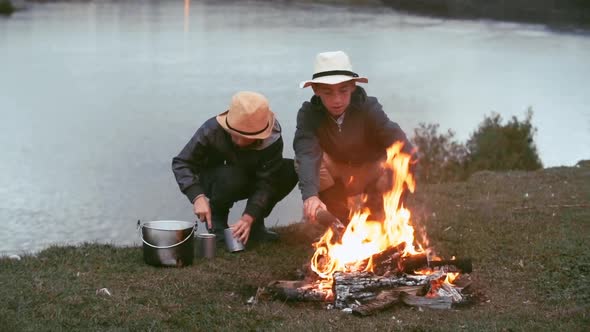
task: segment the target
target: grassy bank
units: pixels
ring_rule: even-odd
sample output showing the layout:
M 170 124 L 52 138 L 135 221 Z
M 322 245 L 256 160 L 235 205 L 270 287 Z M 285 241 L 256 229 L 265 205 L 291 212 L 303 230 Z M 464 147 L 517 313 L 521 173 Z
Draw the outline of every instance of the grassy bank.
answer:
M 359 318 L 312 303 L 288 303 L 263 297 L 254 305 L 245 304 L 258 288 L 275 279 L 296 279 L 296 271 L 311 257 L 311 235 L 301 223 L 278 229 L 284 240 L 277 244 L 265 244 L 239 254 L 229 254 L 221 249 L 213 261 L 196 260 L 194 265 L 186 268 L 156 268 L 143 264 L 141 248 L 121 248 L 90 244 L 78 247 L 55 247 L 20 260 L 0 259 L 0 329 L 10 331 L 71 330 L 353 330 L 420 330 L 517 331 L 523 330 L 566 331 L 583 331 L 590 325 L 590 254 L 587 249 L 590 236 L 590 165 L 578 167 L 556 168 L 532 172 L 476 173 L 466 182 L 421 186 L 410 202 L 414 220 L 424 226 L 433 245 L 441 255 L 471 256 L 474 260 L 473 279 L 481 294 L 479 303 L 459 310 L 420 310 L 399 306 L 366 318 Z M 96 293 L 106 287 L 111 295 Z

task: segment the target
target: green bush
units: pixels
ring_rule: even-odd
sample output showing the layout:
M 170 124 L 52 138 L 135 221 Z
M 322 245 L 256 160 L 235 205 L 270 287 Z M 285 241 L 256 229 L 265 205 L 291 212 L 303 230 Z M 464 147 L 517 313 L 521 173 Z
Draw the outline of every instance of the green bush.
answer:
M 0 15 L 10 15 L 15 11 L 15 7 L 13 5 L 10 0 L 0 0 Z
M 419 181 L 431 183 L 459 180 L 465 176 L 465 162 L 467 155 L 467 151 L 464 145 L 459 143 L 454 140 L 454 132 L 449 129 L 446 134 L 438 134 L 439 124 L 428 124 L 420 123 L 420 127 L 414 130 L 414 135 L 412 142 L 417 149 L 418 156 L 419 160 L 416 175 Z
M 536 129 L 531 122 L 533 111 L 529 108 L 526 113 L 524 121 L 520 121 L 514 116 L 507 124 L 503 125 L 501 116 L 498 114 L 493 114 L 489 117 L 485 117 L 484 121 L 472 135 L 466 144 L 469 154 L 468 163 L 467 167 L 470 173 L 480 170 L 535 170 L 541 168 L 542 164 L 538 155 L 533 139 Z
M 501 115 L 493 113 L 489 116 L 485 116 L 483 121 L 465 144 L 455 141 L 453 131 L 449 130 L 444 134 L 438 134 L 439 124 L 420 124 L 419 128 L 415 129 L 412 141 L 417 148 L 419 161 L 416 170 L 416 176 L 419 181 L 427 183 L 437 183 L 450 181 L 463 180 L 476 171 L 485 170 L 501 171 L 506 170 L 534 170 L 542 167 L 533 139 L 536 129 L 531 122 L 533 111 L 529 108 L 526 113 L 524 121 L 520 121 L 514 116 L 508 123 L 503 125 Z

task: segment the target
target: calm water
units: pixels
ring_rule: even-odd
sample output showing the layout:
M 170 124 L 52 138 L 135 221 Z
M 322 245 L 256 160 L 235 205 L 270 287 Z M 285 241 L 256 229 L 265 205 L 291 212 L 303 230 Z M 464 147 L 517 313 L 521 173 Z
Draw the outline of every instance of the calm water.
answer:
M 0 254 L 39 250 L 49 245 L 93 241 L 123 245 L 139 243 L 135 227 L 137 220 L 179 219 L 193 220 L 190 203 L 179 193 L 170 168 L 171 160 L 205 119 L 226 109 L 231 95 L 238 90 L 256 90 L 266 94 L 283 126 L 287 157 L 293 157 L 292 143 L 297 108 L 312 92 L 298 89 L 297 84 L 311 75 L 313 56 L 320 51 L 343 49 L 350 54 L 356 71 L 370 78 L 366 91 L 378 97 L 390 116 L 409 133 L 421 122 L 440 123 L 442 129 L 453 128 L 464 141 L 486 115 L 495 110 L 506 118 L 516 115 L 521 118 L 530 105 L 535 111 L 533 122 L 538 128 L 536 141 L 545 166 L 572 165 L 582 158 L 590 159 L 590 37 L 577 35 L 555 34 L 537 26 L 415 18 L 386 10 L 334 8 L 325 6 L 270 4 L 252 2 L 230 3 L 137 1 L 118 2 L 37 4 L 9 19 L 0 19 L 0 221 Z M 302 215 L 298 189 L 279 205 L 265 223 L 269 226 L 297 221 Z M 231 212 L 237 218 L 243 204 Z

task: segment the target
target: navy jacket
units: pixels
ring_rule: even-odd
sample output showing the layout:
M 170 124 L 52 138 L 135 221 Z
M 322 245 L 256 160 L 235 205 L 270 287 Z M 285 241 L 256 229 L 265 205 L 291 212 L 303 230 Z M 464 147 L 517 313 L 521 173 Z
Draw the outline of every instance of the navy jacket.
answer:
M 351 97 L 351 102 L 346 111 L 341 127 L 332 119 L 319 97 L 313 96 L 310 101 L 302 104 L 297 116 L 297 125 L 293 145 L 298 166 L 299 184 L 303 200 L 318 194 L 319 188 L 319 174 L 322 152 L 326 153 L 336 162 L 355 165 L 378 160 L 386 155 L 386 149 L 397 141 L 404 142 L 403 152 L 410 154 L 413 149 L 405 134 L 397 123 L 391 121 L 383 110 L 381 105 L 375 97 L 368 97 L 363 88 L 357 86 Z
M 242 168 L 253 177 L 253 190 L 248 199 L 244 213 L 248 213 L 256 220 L 263 218 L 264 208 L 268 205 L 269 201 L 274 194 L 275 187 L 274 182 L 280 169 L 282 159 L 283 141 L 281 135 L 281 127 L 276 119 L 272 134 L 266 139 L 257 141 L 252 145 L 245 148 L 241 148 L 234 144 L 230 135 L 220 126 L 215 117 L 212 117 L 202 125 L 178 155 L 172 159 L 172 169 L 180 189 L 192 203 L 198 195 L 204 193 L 200 177 L 203 170 L 218 167 L 224 165 L 236 165 Z

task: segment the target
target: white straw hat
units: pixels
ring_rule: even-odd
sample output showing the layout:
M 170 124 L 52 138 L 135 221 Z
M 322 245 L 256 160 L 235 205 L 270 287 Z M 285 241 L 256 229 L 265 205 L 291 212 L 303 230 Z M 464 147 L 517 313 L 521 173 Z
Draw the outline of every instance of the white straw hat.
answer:
M 227 132 L 247 138 L 256 139 L 264 139 L 270 136 L 274 126 L 275 118 L 274 113 L 270 110 L 268 100 L 262 95 L 256 92 L 242 91 L 237 93 L 233 96 L 228 110 L 218 115 L 216 119 L 218 122 Z
M 300 83 L 300 88 L 305 88 L 309 86 L 313 83 L 334 84 L 352 80 L 362 83 L 368 83 L 368 79 L 364 77 L 359 77 L 359 75 L 352 71 L 352 66 L 348 55 L 342 51 L 336 51 L 332 52 L 325 52 L 317 54 L 314 65 L 314 73 L 311 80 L 304 81 Z

